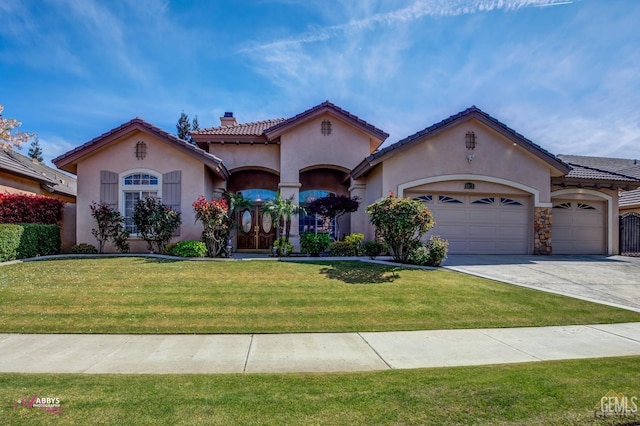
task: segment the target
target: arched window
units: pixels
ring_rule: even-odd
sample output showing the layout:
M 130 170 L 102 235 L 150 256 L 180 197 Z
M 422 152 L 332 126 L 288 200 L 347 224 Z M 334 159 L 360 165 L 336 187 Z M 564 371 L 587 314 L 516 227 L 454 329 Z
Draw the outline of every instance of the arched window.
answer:
M 122 178 L 122 213 L 125 218 L 125 229 L 132 234 L 137 234 L 137 229 L 133 221 L 133 214 L 136 202 L 147 197 L 156 197 L 160 196 L 160 181 L 159 177 L 153 174 L 144 172 L 138 172 L 125 175 Z

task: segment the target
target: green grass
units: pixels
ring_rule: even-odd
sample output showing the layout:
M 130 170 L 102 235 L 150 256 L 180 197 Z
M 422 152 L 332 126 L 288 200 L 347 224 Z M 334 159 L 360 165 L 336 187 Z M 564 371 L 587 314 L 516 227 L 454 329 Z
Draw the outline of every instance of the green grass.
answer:
M 2 424 L 17 425 L 51 424 L 212 425 L 282 425 L 291 424 L 346 425 L 424 424 L 429 425 L 609 425 L 640 421 L 640 416 L 594 421 L 594 408 L 609 390 L 640 398 L 640 380 L 639 357 L 630 357 L 489 366 L 410 370 L 393 370 L 381 372 L 317 374 L 191 375 L 96 375 L 0 374 L 0 417 Z M 37 408 L 13 407 L 13 402 L 36 395 L 59 398 L 64 412 L 57 417 Z
M 171 261 L 146 258 L 102 258 L 98 259 L 73 259 L 30 262 L 0 267 L 0 332 L 53 333 L 252 333 L 283 332 L 333 332 L 536 326 L 640 321 L 640 314 L 632 312 L 499 283 L 449 271 L 423 271 L 357 262 L 285 262 L 263 261 L 218 262 Z

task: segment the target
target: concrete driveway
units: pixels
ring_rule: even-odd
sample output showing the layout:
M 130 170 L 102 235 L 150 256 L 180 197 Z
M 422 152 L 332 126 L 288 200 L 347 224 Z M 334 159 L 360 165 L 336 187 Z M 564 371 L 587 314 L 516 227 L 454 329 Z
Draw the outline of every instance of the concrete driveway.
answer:
M 449 255 L 443 266 L 449 269 L 499 281 L 536 289 L 640 312 L 640 258 L 617 256 L 535 256 L 513 255 Z

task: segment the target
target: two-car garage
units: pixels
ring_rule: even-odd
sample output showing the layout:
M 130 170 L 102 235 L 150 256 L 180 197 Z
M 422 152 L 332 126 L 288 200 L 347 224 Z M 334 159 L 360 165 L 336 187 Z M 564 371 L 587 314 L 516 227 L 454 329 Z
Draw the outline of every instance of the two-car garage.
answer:
M 429 193 L 412 197 L 425 203 L 432 213 L 437 224 L 427 236 L 438 235 L 449 241 L 449 253 L 454 254 L 531 254 L 533 249 L 533 210 L 531 198 L 526 196 L 493 194 L 475 195 L 455 193 Z M 607 253 L 606 228 L 606 201 L 560 199 L 553 202 L 552 215 L 552 246 L 554 254 L 603 254 Z
M 450 193 L 426 194 L 414 198 L 424 202 L 433 215 L 437 226 L 427 235 L 438 235 L 449 241 L 449 252 L 453 254 L 527 254 L 531 253 L 532 220 L 530 214 L 531 210 L 529 197 L 488 194 L 484 195 L 474 195 Z

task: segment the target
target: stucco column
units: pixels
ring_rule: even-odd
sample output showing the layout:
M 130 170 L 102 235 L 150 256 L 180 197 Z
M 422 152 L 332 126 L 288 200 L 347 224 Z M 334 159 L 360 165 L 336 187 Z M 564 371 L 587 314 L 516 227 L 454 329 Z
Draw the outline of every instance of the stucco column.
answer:
M 351 226 L 351 233 L 364 233 L 366 238 L 368 221 L 365 211 L 365 206 L 366 184 L 359 182 L 352 181 L 352 184 L 349 190 L 351 197 L 358 197 L 360 204 L 358 210 L 350 214 Z
M 552 255 L 552 208 L 548 207 L 534 207 L 534 255 Z
M 299 205 L 299 190 L 302 184 L 298 182 L 279 182 L 279 189 L 282 199 L 288 199 L 292 198 L 295 204 L 295 205 Z M 294 246 L 294 251 L 300 251 L 299 222 L 298 215 L 293 215 L 291 219 L 290 240 L 291 244 Z

